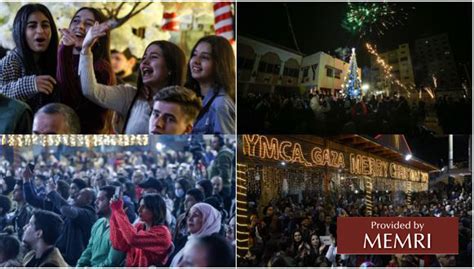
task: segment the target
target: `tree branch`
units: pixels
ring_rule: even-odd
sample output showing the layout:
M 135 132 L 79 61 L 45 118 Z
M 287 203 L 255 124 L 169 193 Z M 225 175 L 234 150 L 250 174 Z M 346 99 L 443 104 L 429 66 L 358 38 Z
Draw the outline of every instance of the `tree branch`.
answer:
M 116 9 L 115 8 L 114 18 L 118 18 L 117 17 L 120 11 L 125 3 L 123 2 L 122 1 Z
M 109 19 L 114 17 L 114 15 L 111 9 L 110 9 L 105 6 L 104 9 L 106 11 L 107 15 L 109 18 Z
M 128 14 L 121 18 L 113 17 L 112 19 L 116 22 L 113 24 L 113 28 L 117 28 L 124 24 L 133 17 L 154 3 L 152 2 L 146 3 L 145 5 L 137 10 L 137 8 L 140 4 L 139 2 L 137 3 L 135 3 L 132 9 Z

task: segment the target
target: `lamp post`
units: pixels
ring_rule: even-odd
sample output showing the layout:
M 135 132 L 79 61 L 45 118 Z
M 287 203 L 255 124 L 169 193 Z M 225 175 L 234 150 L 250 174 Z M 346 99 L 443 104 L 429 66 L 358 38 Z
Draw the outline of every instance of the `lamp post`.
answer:
M 361 88 L 363 92 L 363 96 L 364 94 L 365 96 L 370 88 L 369 84 L 363 84 Z

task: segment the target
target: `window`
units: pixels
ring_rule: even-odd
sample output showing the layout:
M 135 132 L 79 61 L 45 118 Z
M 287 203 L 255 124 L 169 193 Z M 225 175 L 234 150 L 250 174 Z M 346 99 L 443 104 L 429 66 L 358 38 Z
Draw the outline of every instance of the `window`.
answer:
M 283 76 L 284 74 L 284 76 L 288 76 L 297 78 L 299 74 L 299 73 L 298 69 L 294 68 L 289 68 L 285 67 L 284 70 Z
M 304 67 L 302 71 L 303 71 L 303 77 L 307 77 L 308 75 L 309 67 Z
M 313 76 L 312 80 L 316 80 L 316 72 L 318 64 L 313 64 L 311 67 L 313 75 Z
M 333 70 L 331 68 L 327 68 L 326 66 L 326 75 L 329 77 L 333 77 Z
M 408 59 L 406 56 L 405 57 L 401 57 L 400 60 L 401 61 L 407 61 Z
M 342 78 L 341 77 L 341 75 L 342 71 L 340 70 L 335 70 L 335 76 L 334 77 L 338 79 Z
M 301 83 L 303 83 L 306 78 L 308 77 L 308 73 L 309 67 L 307 66 L 305 67 L 303 67 L 302 70 L 303 74 L 301 79 Z
M 249 59 L 242 57 L 238 57 L 237 61 L 237 65 L 238 69 L 243 69 L 252 70 L 255 60 L 253 59 Z
M 274 74 L 279 74 L 280 66 L 279 64 L 273 64 L 267 63 L 263 61 L 261 61 L 258 68 L 259 72 L 269 73 Z

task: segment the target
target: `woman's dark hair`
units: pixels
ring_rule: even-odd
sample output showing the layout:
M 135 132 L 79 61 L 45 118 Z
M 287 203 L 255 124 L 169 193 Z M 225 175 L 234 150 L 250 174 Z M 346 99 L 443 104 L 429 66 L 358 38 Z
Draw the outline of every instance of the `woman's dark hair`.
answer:
M 263 210 L 263 213 L 266 217 L 268 209 L 271 207 L 273 209 L 274 209 L 273 205 L 268 205 L 266 206 L 265 206 Z
M 0 253 L 2 253 L 3 259 L 5 261 L 12 259 L 16 259 L 20 251 L 20 241 L 13 236 L 8 234 L 3 234 L 1 235 L 0 236 Z
M 190 189 L 186 192 L 186 196 L 187 195 L 193 196 L 197 203 L 198 202 L 202 202 L 204 199 L 204 195 L 199 189 L 193 188 L 191 189 Z
M 322 243 L 320 239 L 318 234 L 315 232 L 314 232 L 310 234 L 310 243 L 311 243 L 313 235 L 314 236 L 318 237 L 319 241 L 319 243 L 318 247 L 320 247 Z M 312 248 L 312 244 L 310 244 L 311 248 Z
M 207 267 L 235 267 L 235 255 L 234 250 L 229 242 L 223 237 L 217 234 L 206 236 L 197 239 L 197 244 L 205 248 L 207 255 Z
M 155 193 L 150 193 L 152 194 L 147 194 L 143 196 L 139 201 L 144 200 L 144 206 L 153 213 L 153 221 L 152 226 L 159 225 L 167 225 L 166 220 L 166 205 L 164 201 L 160 195 Z
M 300 230 L 296 229 L 297 230 L 294 230 L 292 234 L 293 234 L 292 239 L 293 242 L 294 240 L 294 236 L 297 232 L 298 234 L 299 232 L 300 236 L 303 236 Z M 303 242 L 303 237 L 302 240 Z
M 171 42 L 162 40 L 158 40 L 150 43 L 145 50 L 146 51 L 150 46 L 155 45 L 159 47 L 162 51 L 162 55 L 164 58 L 166 66 L 170 73 L 169 75 L 168 82 L 165 86 L 183 86 L 184 80 L 184 68 L 186 63 L 185 54 L 178 46 Z M 144 88 L 143 79 L 140 71 L 139 70 L 137 80 L 137 88 L 139 92 Z
M 0 208 L 3 210 L 0 212 L 0 216 L 6 215 L 10 211 L 11 207 L 11 202 L 8 196 L 2 195 L 0 193 Z
M 106 35 L 100 37 L 96 43 L 92 48 L 92 50 L 94 61 L 100 60 L 104 60 L 110 64 L 111 63 L 110 48 L 110 31 L 107 31 Z M 104 14 L 100 11 L 94 8 L 90 7 L 80 7 L 73 16 L 70 25 L 72 21 L 77 15 L 81 10 L 86 10 L 92 13 L 96 22 L 102 23 L 106 21 L 107 19 Z
M 212 191 L 213 187 L 211 181 L 206 179 L 207 180 L 202 180 L 196 183 L 199 185 L 204 189 L 204 194 L 205 198 L 212 196 Z
M 41 4 L 26 4 L 19 9 L 14 19 L 13 30 L 13 37 L 17 51 L 21 55 L 23 62 L 23 66 L 25 69 L 27 75 L 49 75 L 53 77 L 56 76 L 58 41 L 58 31 L 53 18 L 47 7 Z M 45 52 L 41 53 L 38 62 L 34 60 L 33 51 L 29 48 L 26 37 L 26 30 L 29 16 L 35 12 L 41 12 L 47 17 L 50 23 L 51 31 L 51 39 L 48 47 Z
M 231 45 L 228 40 L 220 36 L 211 35 L 203 37 L 196 43 L 191 52 L 190 60 L 195 52 L 197 46 L 202 42 L 210 44 L 212 52 L 212 59 L 214 62 L 214 82 L 217 89 L 222 87 L 235 103 L 235 79 L 236 75 L 235 66 L 235 59 L 234 52 Z M 185 86 L 195 91 L 199 97 L 201 96 L 200 87 L 198 81 L 193 78 L 192 76 L 190 67 L 188 62 L 187 69 L 187 80 Z
M 191 187 L 191 186 L 188 180 L 189 179 L 187 179 L 183 177 L 177 179 L 177 184 L 178 182 L 181 186 L 185 194 Z

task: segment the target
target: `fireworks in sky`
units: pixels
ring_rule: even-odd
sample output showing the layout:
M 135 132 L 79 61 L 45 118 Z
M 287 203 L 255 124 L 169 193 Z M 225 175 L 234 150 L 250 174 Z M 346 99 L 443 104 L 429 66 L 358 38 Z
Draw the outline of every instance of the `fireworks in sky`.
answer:
M 350 32 L 361 37 L 374 34 L 379 36 L 384 35 L 386 31 L 396 26 L 403 25 L 408 18 L 409 11 L 415 8 L 407 6 L 405 8 L 400 5 L 401 4 L 389 3 L 385 2 L 376 2 L 348 3 L 348 10 L 341 25 L 345 29 Z

